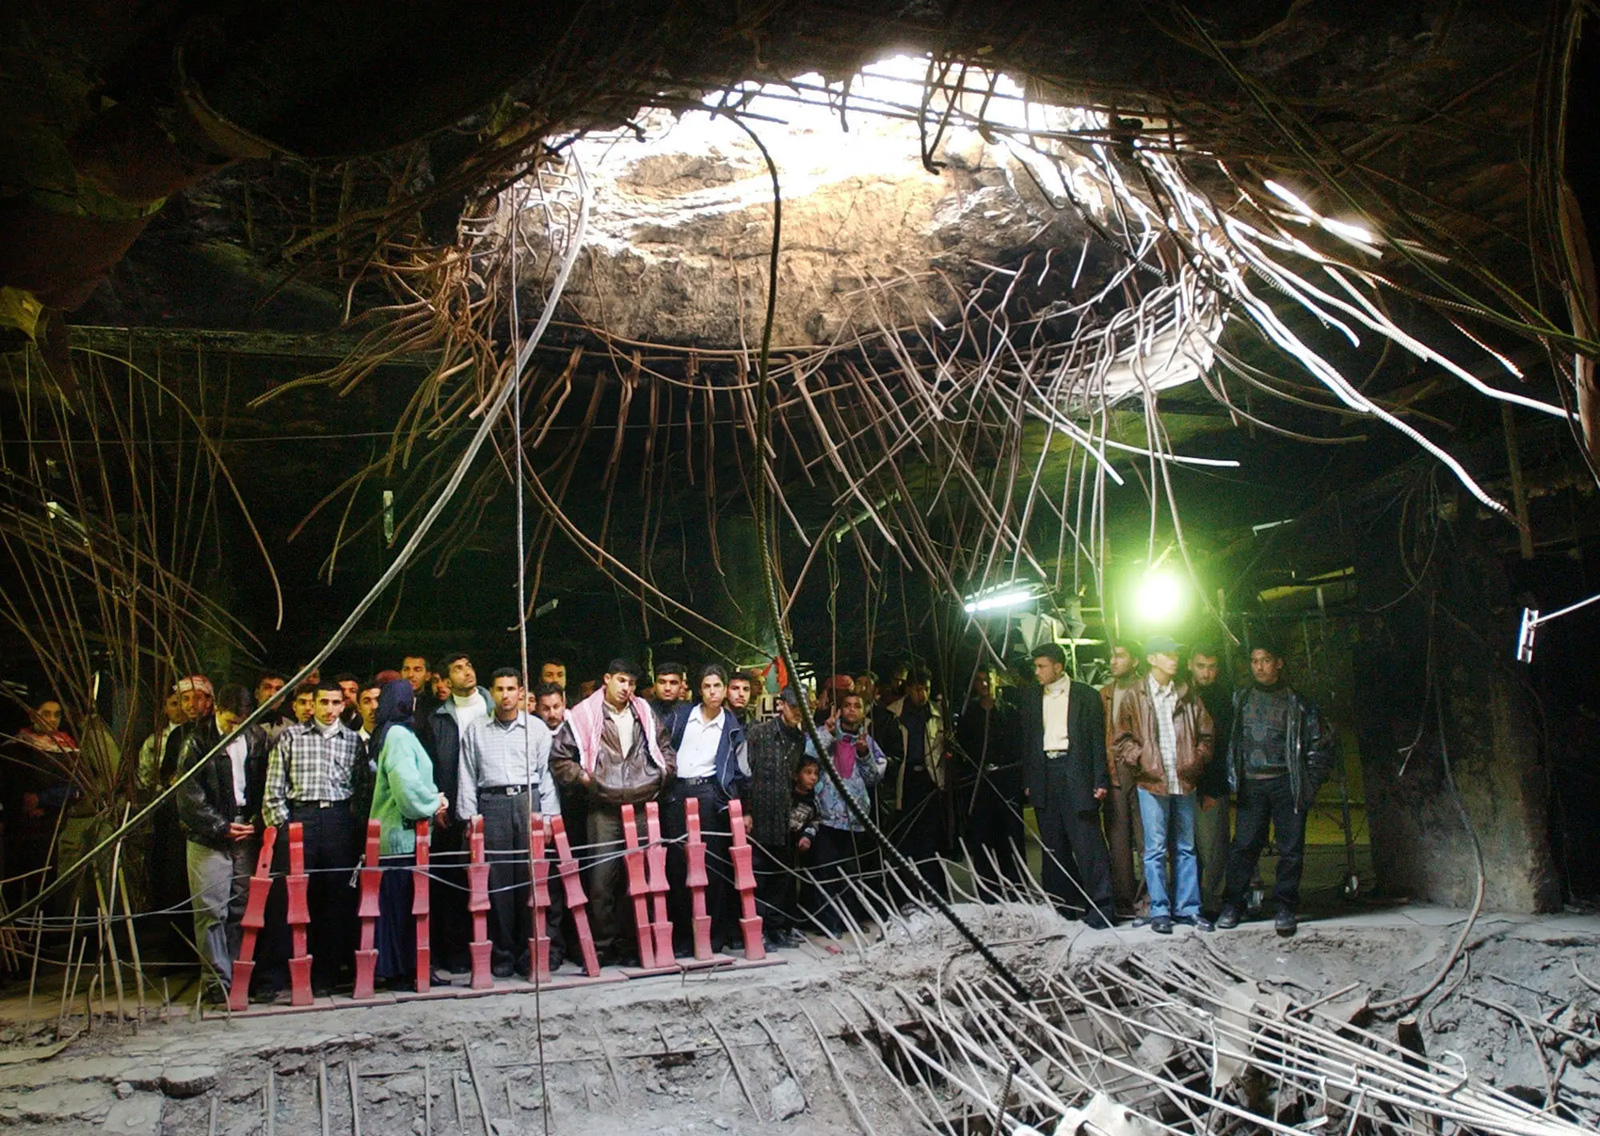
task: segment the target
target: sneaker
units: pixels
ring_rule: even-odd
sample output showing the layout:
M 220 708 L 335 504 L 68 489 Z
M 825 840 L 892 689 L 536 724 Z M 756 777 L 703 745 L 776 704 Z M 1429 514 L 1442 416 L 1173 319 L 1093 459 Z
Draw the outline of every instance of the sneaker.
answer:
M 1150 919 L 1149 924 L 1151 930 L 1156 933 L 1160 934 L 1169 935 L 1173 933 L 1173 921 L 1170 917 L 1164 916 L 1155 916 Z
M 1241 923 L 1241 913 L 1237 907 L 1231 904 L 1224 907 L 1214 923 L 1214 927 L 1219 930 L 1230 930 L 1236 928 Z
M 1274 928 L 1279 937 L 1292 937 L 1297 931 L 1297 914 L 1291 909 L 1281 907 L 1274 921 Z

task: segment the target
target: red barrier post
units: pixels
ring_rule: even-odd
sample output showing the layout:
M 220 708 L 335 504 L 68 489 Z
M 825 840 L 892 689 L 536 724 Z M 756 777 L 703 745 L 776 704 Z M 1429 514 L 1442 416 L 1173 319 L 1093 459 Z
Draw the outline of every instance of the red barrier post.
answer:
M 232 978 L 229 991 L 229 1008 L 234 1011 L 243 1011 L 248 1007 L 249 989 L 255 963 L 254 956 L 258 934 L 264 926 L 264 910 L 271 886 L 271 865 L 277 832 L 276 827 L 267 827 L 263 834 L 262 845 L 255 871 L 250 880 L 246 909 L 241 922 L 243 930 L 239 954 L 234 961 Z
M 546 854 L 549 837 L 549 820 L 537 814 L 530 814 L 529 827 L 530 884 L 529 903 L 532 913 L 531 925 L 533 933 L 529 945 L 531 978 L 540 981 L 548 979 L 551 973 L 549 962 L 550 939 L 547 933 L 547 914 L 550 903 L 548 883 L 550 864 Z
M 685 800 L 687 837 L 686 850 L 687 868 L 686 881 L 692 896 L 694 956 L 696 960 L 704 961 L 712 959 L 711 936 L 712 918 L 707 914 L 706 893 L 708 882 L 706 863 L 706 848 L 701 834 L 698 799 L 691 797 Z
M 482 815 L 472 818 L 469 838 L 470 860 L 468 868 L 469 884 L 469 907 L 473 920 L 473 939 L 470 945 L 471 959 L 471 972 L 470 985 L 472 989 L 487 989 L 492 987 L 491 953 L 492 949 L 487 930 L 487 914 L 489 909 L 488 880 L 489 866 L 486 862 Z
M 600 976 L 600 968 L 586 909 L 587 902 L 579 874 L 579 866 L 570 848 L 563 818 L 556 816 L 550 819 L 552 834 L 558 854 L 558 870 L 564 886 L 567 908 L 572 914 L 586 975 L 592 978 Z
M 368 822 L 365 855 L 361 871 L 358 916 L 360 923 L 360 945 L 355 954 L 355 976 L 353 997 L 357 999 L 372 998 L 375 993 L 375 967 L 378 953 L 375 947 L 375 933 L 379 910 L 379 889 L 382 873 L 380 862 L 381 821 L 373 819 Z
M 652 925 L 654 937 L 654 950 L 657 966 L 672 965 L 675 955 L 673 947 L 673 929 L 667 906 L 668 883 L 666 870 L 667 850 L 661 839 L 659 805 L 653 801 L 646 804 L 647 835 L 649 842 L 647 858 L 654 919 Z
M 430 828 L 428 820 L 417 821 L 415 829 L 415 857 L 412 913 L 416 920 L 416 965 L 415 988 L 418 993 L 428 993 L 431 988 L 430 904 L 429 873 L 430 843 Z
M 302 827 L 300 823 L 290 823 L 289 828 L 289 874 L 286 880 L 287 898 L 287 921 L 291 929 L 292 951 L 289 967 L 291 982 L 291 1004 L 297 1006 L 310 1005 L 313 1001 L 310 979 L 312 959 L 307 952 L 307 928 L 310 920 L 307 899 L 308 878 L 305 873 Z
M 621 806 L 621 818 L 626 847 L 626 862 L 629 894 L 633 901 L 640 965 L 646 969 L 653 969 L 657 965 L 648 908 L 650 890 L 646 878 L 644 853 L 639 844 L 634 805 L 625 804 Z
M 762 934 L 762 919 L 757 915 L 754 895 L 755 889 L 752 858 L 754 849 L 749 845 L 745 829 L 741 801 L 730 800 L 728 813 L 732 839 L 730 854 L 734 870 L 735 884 L 740 895 L 741 915 L 739 922 L 745 945 L 746 960 L 757 961 L 765 959 L 765 949 Z

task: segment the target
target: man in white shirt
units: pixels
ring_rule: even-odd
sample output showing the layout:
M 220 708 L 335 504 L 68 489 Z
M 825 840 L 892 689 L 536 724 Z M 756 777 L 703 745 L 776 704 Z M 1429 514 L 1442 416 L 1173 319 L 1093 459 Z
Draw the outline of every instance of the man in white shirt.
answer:
M 1098 691 L 1071 679 L 1063 649 L 1053 641 L 1034 648 L 1033 661 L 1037 685 L 1024 690 L 1021 702 L 1021 753 L 1026 798 L 1035 810 L 1043 853 L 1043 884 L 1061 912 L 1071 918 L 1082 917 L 1087 926 L 1106 928 L 1114 916 L 1109 860 L 1097 811 L 1110 789 L 1103 710 Z
M 495 977 L 530 974 L 529 942 L 531 925 L 527 891 L 529 876 L 529 822 L 535 811 L 541 819 L 561 815 L 561 806 L 549 765 L 552 735 L 543 720 L 523 710 L 523 686 L 515 668 L 501 668 L 492 674 L 490 693 L 495 705 L 494 718 L 471 725 L 461 736 L 458 813 L 464 825 L 479 815 L 483 815 L 485 847 L 489 862 L 491 962 Z M 564 959 L 564 943 L 560 930 L 562 908 L 555 906 L 549 914 L 550 966 L 558 969 Z M 550 888 L 552 903 L 557 904 L 559 888 Z
M 725 706 L 727 674 L 722 666 L 713 663 L 701 669 L 698 701 L 680 704 L 667 724 L 677 759 L 677 777 L 668 791 L 662 814 L 662 836 L 669 841 L 687 835 L 686 801 L 698 800 L 701 829 L 707 848 L 707 911 L 712 919 L 712 949 L 719 950 L 736 924 L 731 877 L 728 801 L 739 796 L 749 777 L 749 762 L 744 727 Z M 688 954 L 693 944 L 692 898 L 687 888 L 687 856 L 682 842 L 668 844 L 669 912 L 674 926 L 675 950 Z M 753 817 L 744 817 L 746 832 Z

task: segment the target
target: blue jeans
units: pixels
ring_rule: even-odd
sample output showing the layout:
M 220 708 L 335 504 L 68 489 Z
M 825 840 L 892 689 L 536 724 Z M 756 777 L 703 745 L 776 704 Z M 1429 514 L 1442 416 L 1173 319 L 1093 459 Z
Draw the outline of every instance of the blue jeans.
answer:
M 1149 916 L 1192 918 L 1200 914 L 1200 888 L 1195 842 L 1197 802 L 1195 795 L 1159 795 L 1140 788 L 1137 793 L 1144 834 L 1144 860 L 1145 882 L 1150 901 Z M 1175 846 L 1176 858 L 1174 868 L 1176 900 L 1169 894 L 1166 867 L 1169 838 Z

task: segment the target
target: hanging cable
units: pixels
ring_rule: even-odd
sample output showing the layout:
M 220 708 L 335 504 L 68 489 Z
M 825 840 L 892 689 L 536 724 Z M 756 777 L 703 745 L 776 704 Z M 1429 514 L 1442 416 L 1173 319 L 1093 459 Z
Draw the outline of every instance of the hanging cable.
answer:
M 512 375 L 485 409 L 481 422 L 446 483 L 397 556 L 323 646 L 296 673 L 277 696 L 258 707 L 223 735 L 208 752 L 176 775 L 173 781 L 133 816 L 114 829 L 73 864 L 60 870 L 55 880 L 9 912 L 0 912 L 0 926 L 7 926 L 68 886 L 84 868 L 155 814 L 179 788 L 250 727 L 260 722 L 287 692 L 292 692 L 336 650 L 389 585 L 400 575 L 454 495 L 491 432 L 549 324 L 572 271 L 587 223 L 590 191 L 579 170 L 580 203 L 573 239 L 564 255 L 536 327 L 516 355 Z
M 768 517 L 768 478 L 764 475 L 755 477 L 755 523 L 766 600 L 779 655 L 801 698 L 804 730 L 829 779 L 857 823 L 861 823 L 893 863 L 1008 984 L 1023 1000 L 1033 1000 L 1032 991 L 952 909 L 900 850 L 893 845 L 873 820 L 861 809 L 848 791 L 817 731 L 811 701 L 798 681 L 778 594 Z M 767 166 L 773 189 L 773 231 L 769 254 L 767 300 L 757 369 L 756 398 L 755 458 L 763 467 L 767 462 L 767 445 L 771 421 L 769 377 L 771 341 L 775 319 L 782 217 L 782 193 L 777 169 L 771 154 L 754 130 L 737 115 L 725 114 L 755 143 Z M 774 476 L 772 489 L 782 501 L 784 491 Z

